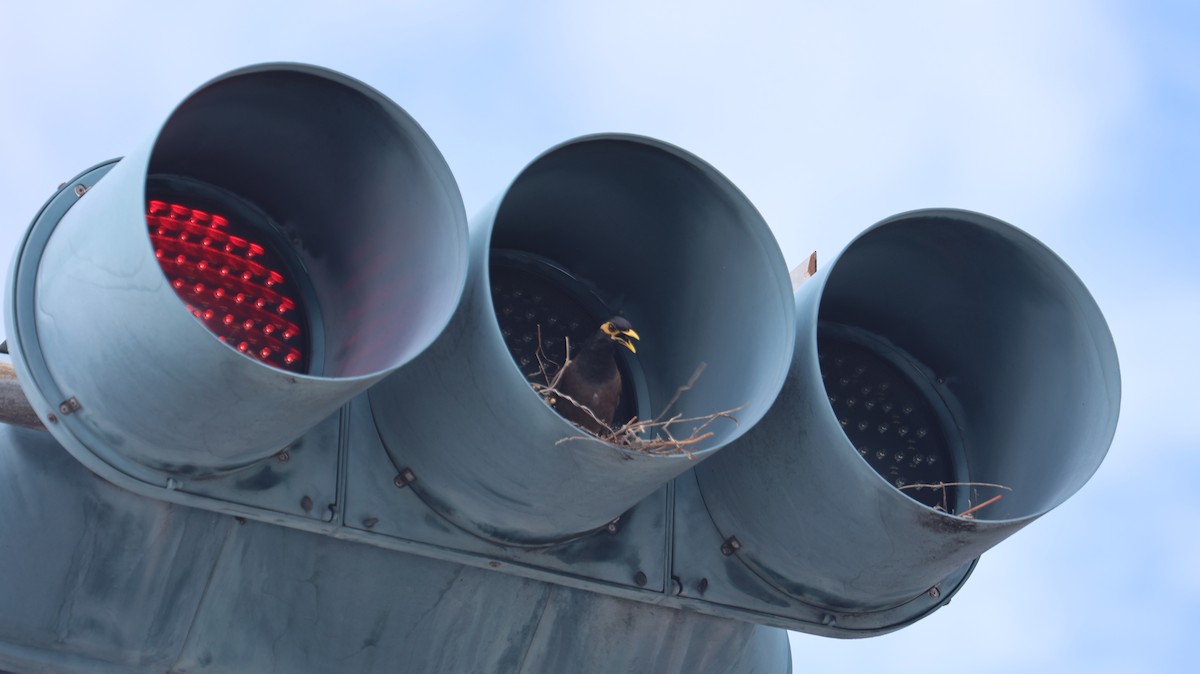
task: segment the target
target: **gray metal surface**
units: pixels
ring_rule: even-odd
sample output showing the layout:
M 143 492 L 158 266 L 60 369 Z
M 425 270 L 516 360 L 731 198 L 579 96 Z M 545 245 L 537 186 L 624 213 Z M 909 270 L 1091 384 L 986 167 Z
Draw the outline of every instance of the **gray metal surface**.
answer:
M 545 152 L 520 174 L 493 207 L 472 222 L 470 274 L 463 301 L 443 336 L 420 357 L 370 390 L 369 395 L 382 438 L 397 465 L 411 468 L 417 478 L 413 485 L 431 507 L 460 526 L 494 540 L 533 545 L 562 540 L 602 526 L 666 482 L 739 436 L 767 410 L 783 382 L 794 339 L 793 303 L 787 268 L 767 225 L 741 193 L 713 168 L 682 150 L 651 139 L 618 135 L 581 138 Z M 695 459 L 630 452 L 594 440 L 558 441 L 582 434 L 543 402 L 509 352 L 495 314 L 488 260 L 497 251 L 522 253 L 550 261 L 571 275 L 613 313 L 622 312 L 640 334 L 636 359 L 645 378 L 647 400 L 638 404 L 656 415 L 701 366 L 707 366 L 693 388 L 681 397 L 674 411 L 691 418 L 744 406 L 737 414 L 738 424 L 722 420 L 709 427 L 716 435 L 694 448 Z
M 419 353 L 443 328 L 458 300 L 466 275 L 466 219 L 454 179 L 437 149 L 415 122 L 388 98 L 350 78 L 312 66 L 268 65 L 242 69 L 213 80 L 185 100 L 150 141 L 114 165 L 101 167 L 68 184 L 40 215 L 16 255 L 6 308 L 7 328 L 15 366 L 36 411 L 59 439 L 85 462 L 104 463 L 152 484 L 165 484 L 169 475 L 205 474 L 241 466 L 269 457 L 359 392 Z M 233 194 L 271 216 L 309 279 L 318 361 L 308 375 L 286 372 L 235 352 L 190 315 L 157 264 L 146 227 L 147 179 L 160 176 L 196 181 Z M 72 398 L 78 403 L 68 414 L 57 413 L 61 403 Z
M 639 603 L 547 583 L 165 503 L 126 492 L 94 476 L 43 433 L 0 424 L 0 552 L 0 671 L 72 673 L 77 672 L 430 672 L 532 674 L 638 672 L 704 674 L 784 674 L 792 670 L 785 631 Z
M 1120 394 L 1118 362 L 1112 337 L 1096 304 L 1069 267 L 1036 240 L 997 219 L 962 211 L 936 210 L 895 215 L 862 234 L 834 261 L 800 287 L 796 297 L 797 335 L 795 358 L 780 398 L 762 422 L 731 447 L 696 468 L 703 499 L 718 531 L 741 542 L 736 556 L 767 581 L 792 597 L 847 612 L 874 611 L 906 603 L 936 588 L 987 549 L 1067 499 L 1089 479 L 1105 456 L 1116 427 Z M 826 328 L 868 335 L 874 350 L 908 373 L 941 416 L 958 482 L 1002 484 L 1001 499 L 965 518 L 968 503 L 980 505 L 987 488 L 979 485 L 964 487 L 945 513 L 902 494 L 895 476 L 878 473 L 851 442 L 832 404 L 835 382 L 823 382 L 818 350 Z M 901 423 L 880 425 L 879 437 L 904 427 Z

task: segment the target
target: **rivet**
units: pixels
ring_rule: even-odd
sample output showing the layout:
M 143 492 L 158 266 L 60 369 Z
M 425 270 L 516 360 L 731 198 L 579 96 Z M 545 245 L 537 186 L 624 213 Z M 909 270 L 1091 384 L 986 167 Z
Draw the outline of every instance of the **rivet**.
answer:
M 722 543 L 721 549 L 722 555 L 729 556 L 741 548 L 741 542 L 735 537 L 732 536 Z
M 709 586 L 709 582 L 707 578 L 702 578 L 699 582 L 697 586 L 697 590 L 701 597 L 705 593 Z
M 940 590 L 936 585 L 928 590 L 928 595 L 935 600 L 940 598 Z
M 648 579 L 646 575 L 643 571 L 638 571 L 635 575 L 634 580 L 636 584 L 640 587 L 644 587 L 647 583 Z
M 301 500 L 300 504 L 302 509 L 306 512 L 311 511 L 313 506 L 313 501 L 311 497 L 306 495 Z
M 362 523 L 365 528 L 370 529 L 374 527 L 379 521 L 379 519 L 375 517 L 371 517 L 363 519 Z
M 398 488 L 404 488 L 415 481 L 415 473 L 409 468 L 403 468 L 393 481 L 394 485 Z
M 74 192 L 77 197 L 82 197 L 88 191 L 88 187 L 82 183 L 74 185 Z
M 281 462 L 288 462 L 290 459 L 290 453 L 286 450 L 281 450 L 276 456 L 277 460 Z

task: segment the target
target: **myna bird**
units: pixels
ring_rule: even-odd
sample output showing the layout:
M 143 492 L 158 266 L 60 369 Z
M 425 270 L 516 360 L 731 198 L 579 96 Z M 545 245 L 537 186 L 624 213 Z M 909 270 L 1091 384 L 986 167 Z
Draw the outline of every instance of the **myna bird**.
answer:
M 631 340 L 640 339 L 628 321 L 619 317 L 613 317 L 604 323 L 583 345 L 574 359 L 569 361 L 562 373 L 557 386 L 559 392 L 575 401 L 578 405 L 559 397 L 555 404 L 555 409 L 560 415 L 594 434 L 599 435 L 607 430 L 600 422 L 610 427 L 622 392 L 622 381 L 615 358 L 614 345 L 618 344 L 636 353 L 636 349 Z M 585 406 L 588 410 L 580 409 L 580 405 Z

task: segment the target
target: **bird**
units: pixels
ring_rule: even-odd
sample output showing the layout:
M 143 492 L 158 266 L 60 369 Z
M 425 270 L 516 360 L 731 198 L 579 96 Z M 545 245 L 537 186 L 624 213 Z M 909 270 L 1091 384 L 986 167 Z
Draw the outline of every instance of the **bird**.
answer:
M 600 325 L 598 330 L 584 343 L 575 357 L 566 363 L 557 384 L 558 396 L 553 407 L 561 416 L 597 436 L 609 431 L 622 390 L 622 382 L 615 358 L 615 346 L 619 345 L 636 354 L 636 348 L 632 341 L 641 339 L 627 320 L 620 317 L 613 317 Z

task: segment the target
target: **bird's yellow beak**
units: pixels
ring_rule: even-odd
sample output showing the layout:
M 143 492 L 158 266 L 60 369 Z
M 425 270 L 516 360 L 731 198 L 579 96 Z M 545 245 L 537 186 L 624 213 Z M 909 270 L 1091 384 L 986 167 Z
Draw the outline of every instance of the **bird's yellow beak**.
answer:
M 635 345 L 628 339 L 620 338 L 616 338 L 615 340 L 630 350 L 631 352 L 636 353 Z M 620 331 L 620 334 L 636 340 L 640 340 L 639 336 L 634 329 Z

